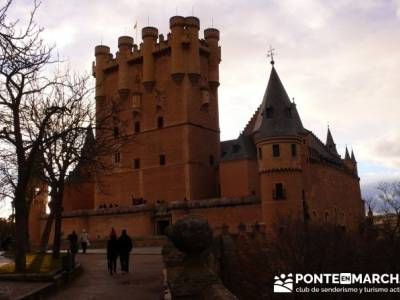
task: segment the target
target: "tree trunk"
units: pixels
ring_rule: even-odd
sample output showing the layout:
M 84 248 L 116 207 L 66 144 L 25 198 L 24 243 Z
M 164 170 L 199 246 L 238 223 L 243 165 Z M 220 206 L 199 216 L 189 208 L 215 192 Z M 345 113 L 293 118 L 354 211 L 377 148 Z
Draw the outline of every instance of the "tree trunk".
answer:
M 26 273 L 26 262 L 27 242 L 27 238 L 28 234 L 27 230 L 28 226 L 28 210 L 26 202 L 25 195 L 17 188 L 15 202 L 15 263 L 15 271 L 19 273 Z
M 54 200 L 55 200 L 54 207 L 54 215 L 55 221 L 54 231 L 53 252 L 53 258 L 59 258 L 60 255 L 61 239 L 62 211 L 63 192 L 63 188 L 59 188 Z
M 47 249 L 52 226 L 53 224 L 54 218 L 54 214 L 53 210 L 55 209 L 52 209 L 47 219 L 45 227 L 43 232 L 42 235 L 40 247 L 40 251 L 41 253 L 45 253 Z

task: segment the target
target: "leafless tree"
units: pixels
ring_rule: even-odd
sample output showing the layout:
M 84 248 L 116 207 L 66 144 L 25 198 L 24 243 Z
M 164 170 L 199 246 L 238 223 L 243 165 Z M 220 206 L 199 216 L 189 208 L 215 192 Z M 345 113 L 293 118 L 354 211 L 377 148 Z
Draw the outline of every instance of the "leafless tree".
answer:
M 384 182 L 379 184 L 378 189 L 379 190 L 378 199 L 381 203 L 381 209 L 380 209 L 384 219 L 384 225 L 385 233 L 391 241 L 396 241 L 400 236 L 400 181 L 395 182 Z
M 88 147 L 94 148 L 94 144 L 84 146 L 88 135 L 92 135 L 91 128 L 94 118 L 93 108 L 90 101 L 91 95 L 91 90 L 88 76 L 74 75 L 67 71 L 63 78 L 63 83 L 59 85 L 54 85 L 50 97 L 61 107 L 65 109 L 63 114 L 59 116 L 53 116 L 47 126 L 45 132 L 45 140 L 51 141 L 40 145 L 40 151 L 42 158 L 41 162 L 43 167 L 42 179 L 49 185 L 50 189 L 51 202 L 49 203 L 50 211 L 42 238 L 42 251 L 46 248 L 53 220 L 55 221 L 54 231 L 53 252 L 54 258 L 59 257 L 61 240 L 61 220 L 65 182 L 69 171 L 84 159 L 93 160 L 93 157 L 87 155 L 84 151 L 88 151 Z M 54 136 L 59 137 L 54 140 Z
M 8 0 L 0 10 L 0 144 L 0 160 L 4 161 L 12 156 L 15 163 L 15 178 L 12 185 L 12 194 L 15 210 L 15 263 L 17 272 L 26 272 L 26 260 L 28 220 L 31 197 L 32 179 L 35 174 L 41 145 L 50 141 L 45 134 L 45 130 L 53 116 L 61 114 L 66 110 L 53 102 L 51 98 L 47 98 L 45 102 L 41 102 L 50 87 L 57 82 L 58 78 L 49 79 L 46 75 L 45 68 L 53 62 L 52 53 L 53 47 L 46 46 L 41 36 L 43 30 L 34 23 L 34 16 L 40 4 L 33 0 L 33 7 L 26 25 L 22 25 L 17 21 L 8 21 L 7 14 L 13 0 Z M 41 119 L 34 119 L 40 115 Z
M 53 91 L 50 97 L 61 107 L 66 109 L 61 116 L 53 116 L 45 130 L 45 139 L 51 142 L 42 144 L 40 152 L 42 156 L 41 162 L 43 167 L 43 173 L 42 177 L 49 186 L 51 199 L 49 204 L 50 210 L 42 236 L 41 251 L 46 251 L 53 220 L 54 224 L 53 257 L 59 257 L 61 241 L 61 224 L 65 190 L 65 185 L 68 181 L 70 176 L 77 176 L 90 177 L 95 172 L 110 171 L 116 166 L 104 157 L 110 158 L 116 148 L 132 140 L 134 136 L 127 133 L 124 123 L 119 120 L 118 113 L 118 107 L 114 104 L 115 112 L 111 108 L 95 118 L 92 90 L 88 76 L 73 75 L 68 71 L 62 78 L 62 84 L 53 86 Z M 96 186 L 101 187 L 102 182 L 98 181 Z M 93 130 L 100 134 L 94 137 Z M 116 122 L 118 126 L 117 135 L 115 130 Z M 59 137 L 54 140 L 54 136 Z

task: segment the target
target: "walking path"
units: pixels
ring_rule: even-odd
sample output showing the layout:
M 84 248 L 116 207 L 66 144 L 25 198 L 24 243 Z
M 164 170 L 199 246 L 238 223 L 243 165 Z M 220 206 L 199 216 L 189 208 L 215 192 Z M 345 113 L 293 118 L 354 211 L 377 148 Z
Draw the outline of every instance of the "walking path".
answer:
M 124 299 L 147 300 L 159 300 L 163 291 L 163 282 L 162 271 L 163 267 L 161 255 L 157 254 L 148 255 L 144 249 L 140 250 L 136 247 L 135 252 L 140 252 L 144 254 L 131 254 L 130 261 L 130 273 L 124 275 L 120 273 L 114 276 L 110 276 L 107 271 L 107 262 L 104 254 L 78 254 L 76 258 L 82 265 L 84 272 L 76 279 L 65 288 L 48 299 L 67 300 L 95 300 L 116 299 L 120 300 Z

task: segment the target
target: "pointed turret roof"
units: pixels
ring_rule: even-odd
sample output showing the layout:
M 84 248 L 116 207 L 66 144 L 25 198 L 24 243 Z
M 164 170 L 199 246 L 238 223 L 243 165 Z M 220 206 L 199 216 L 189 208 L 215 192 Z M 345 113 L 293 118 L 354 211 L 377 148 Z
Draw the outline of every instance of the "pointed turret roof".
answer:
M 338 155 L 337 149 L 336 148 L 336 144 L 335 144 L 329 127 L 328 125 L 327 137 L 326 141 L 326 145 L 331 152 L 337 155 Z
M 84 143 L 81 150 L 81 155 L 77 164 L 73 170 L 69 174 L 67 180 L 71 182 L 71 181 L 75 181 L 86 180 L 93 176 L 86 168 L 92 164 L 95 157 L 95 138 L 93 132 L 92 126 L 90 124 L 86 130 L 86 134 Z
M 353 149 L 352 148 L 351 155 L 351 159 L 353 162 L 357 162 L 356 161 Z
M 269 137 L 280 136 L 295 136 L 304 131 L 304 129 L 295 104 L 291 102 L 281 81 L 276 71 L 274 66 L 272 66 L 268 84 L 263 99 L 263 101 L 257 113 L 256 119 L 253 130 L 255 140 Z
M 350 160 L 350 157 L 347 146 L 346 145 L 345 152 L 345 160 Z
M 92 126 L 90 124 L 87 128 L 86 135 L 85 139 L 84 144 L 81 150 L 81 161 L 87 161 L 93 159 L 94 154 L 95 138 L 93 132 Z

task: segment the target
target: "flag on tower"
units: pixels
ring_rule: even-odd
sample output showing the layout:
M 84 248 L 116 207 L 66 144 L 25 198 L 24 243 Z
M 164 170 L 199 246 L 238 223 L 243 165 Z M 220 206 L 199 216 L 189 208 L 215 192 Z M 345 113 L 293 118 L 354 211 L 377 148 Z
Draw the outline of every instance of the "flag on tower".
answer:
M 135 31 L 137 28 L 137 20 L 134 26 Z

